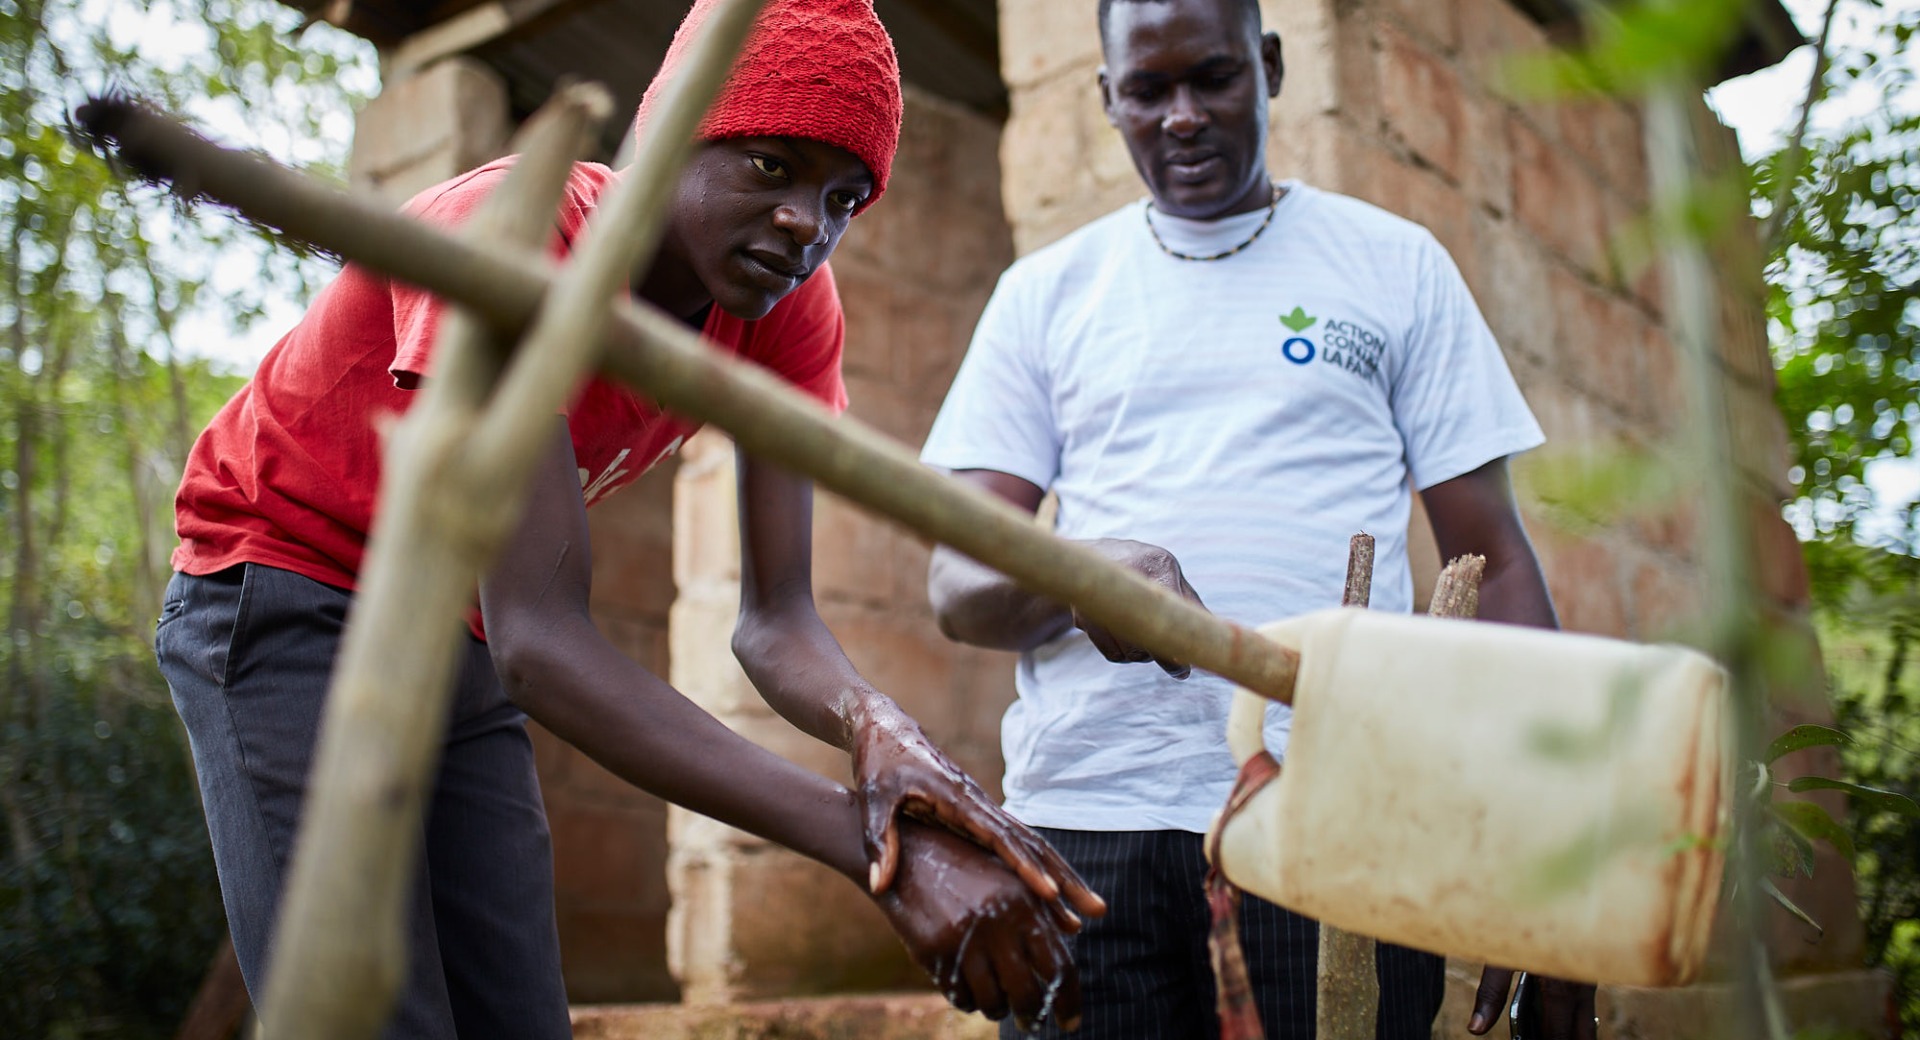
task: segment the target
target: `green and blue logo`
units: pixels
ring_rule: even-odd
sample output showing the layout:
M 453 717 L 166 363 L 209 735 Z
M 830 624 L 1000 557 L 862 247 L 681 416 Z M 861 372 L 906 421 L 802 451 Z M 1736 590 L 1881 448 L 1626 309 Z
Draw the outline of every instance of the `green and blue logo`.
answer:
M 1371 379 L 1377 372 L 1387 343 L 1382 335 L 1351 320 L 1328 318 L 1323 322 L 1321 317 L 1308 314 L 1303 307 L 1296 305 L 1290 312 L 1279 316 L 1279 322 L 1293 334 L 1282 342 L 1281 352 L 1287 360 L 1297 365 L 1306 365 L 1318 359 L 1323 363 L 1335 365 L 1363 379 Z M 1317 327 L 1318 342 L 1305 334 Z
M 1307 364 L 1313 360 L 1317 351 L 1316 345 L 1302 334 L 1318 322 L 1318 318 L 1308 315 L 1301 306 L 1296 305 L 1290 314 L 1281 315 L 1279 319 L 1282 324 L 1296 334 L 1282 343 L 1282 354 L 1290 361 L 1296 364 Z

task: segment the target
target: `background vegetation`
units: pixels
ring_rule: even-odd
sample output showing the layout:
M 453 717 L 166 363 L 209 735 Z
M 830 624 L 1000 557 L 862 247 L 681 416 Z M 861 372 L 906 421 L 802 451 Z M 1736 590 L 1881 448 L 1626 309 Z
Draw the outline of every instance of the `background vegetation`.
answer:
M 1770 236 L 1769 310 L 1782 409 L 1793 441 L 1796 500 L 1787 507 L 1804 540 L 1838 727 L 1852 738 L 1841 750 L 1844 780 L 1920 798 L 1920 501 L 1879 501 L 1867 469 L 1892 458 L 1914 462 L 1914 435 L 1920 427 L 1920 113 L 1882 104 L 1845 120 L 1816 120 L 1800 154 L 1789 147 L 1754 164 L 1753 202 Z M 1887 967 L 1895 976 L 1903 1035 L 1920 1038 L 1920 821 L 1855 799 L 1849 823 L 1870 963 Z M 1839 0 L 1840 14 L 1863 13 L 1879 26 L 1865 44 L 1834 49 L 1814 104 L 1853 90 L 1888 100 L 1912 91 L 1911 42 L 1920 28 L 1920 8 L 1895 9 L 1867 0 Z
M 344 162 L 355 86 L 374 81 L 365 47 L 323 29 L 297 40 L 298 12 L 267 0 L 160 0 L 156 3 L 0 1 L 0 530 L 0 816 L 0 1030 L 17 1037 L 170 1036 L 225 930 L 185 741 L 151 657 L 150 640 L 172 541 L 171 494 L 191 438 L 241 380 L 202 356 L 232 336 L 243 335 L 279 301 L 299 300 L 327 266 L 276 248 L 222 215 L 180 213 L 154 190 L 129 186 L 64 138 L 65 113 L 88 91 L 120 88 L 193 115 L 219 135 L 325 171 Z

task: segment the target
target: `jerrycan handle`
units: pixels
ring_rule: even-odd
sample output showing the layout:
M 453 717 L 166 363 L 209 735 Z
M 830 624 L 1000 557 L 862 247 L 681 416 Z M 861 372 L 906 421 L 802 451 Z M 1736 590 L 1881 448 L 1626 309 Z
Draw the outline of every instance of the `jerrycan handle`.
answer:
M 1285 689 L 1268 694 L 1257 693 L 1245 687 L 1235 687 L 1227 721 L 1227 742 L 1237 766 L 1244 766 L 1249 759 L 1266 750 L 1264 734 L 1266 711 L 1271 703 L 1291 704 L 1296 691 L 1295 684 L 1289 683 Z M 1258 638 L 1271 639 L 1294 657 L 1297 679 L 1302 647 L 1301 618 L 1263 626 L 1258 630 Z
M 1244 766 L 1248 760 L 1265 750 L 1264 722 L 1268 706 L 1273 702 L 1243 688 L 1236 688 L 1230 706 L 1227 728 L 1227 743 L 1237 766 Z

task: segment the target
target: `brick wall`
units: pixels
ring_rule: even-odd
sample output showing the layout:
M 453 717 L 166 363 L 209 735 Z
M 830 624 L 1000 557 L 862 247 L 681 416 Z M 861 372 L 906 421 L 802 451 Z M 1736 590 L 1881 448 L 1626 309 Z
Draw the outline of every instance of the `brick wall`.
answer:
M 911 445 L 922 441 L 995 279 L 1012 257 L 1011 239 L 1000 211 L 997 123 L 910 89 L 903 136 L 886 199 L 855 222 L 832 262 L 849 321 L 844 371 L 854 416 Z M 925 985 L 925 981 L 856 887 L 800 857 L 699 817 L 672 810 L 673 964 L 689 1003 Z M 999 778 L 998 720 L 1011 696 L 1011 658 L 949 646 L 932 625 L 924 589 L 928 550 L 916 540 L 823 492 L 816 502 L 814 581 L 820 612 L 865 676 L 919 719 L 930 735 L 991 788 Z M 773 714 L 746 681 L 728 647 L 738 599 L 738 556 L 732 447 L 716 430 L 691 440 L 676 488 L 675 567 L 680 593 L 671 613 L 673 683 L 750 739 L 844 783 L 847 756 L 801 733 Z

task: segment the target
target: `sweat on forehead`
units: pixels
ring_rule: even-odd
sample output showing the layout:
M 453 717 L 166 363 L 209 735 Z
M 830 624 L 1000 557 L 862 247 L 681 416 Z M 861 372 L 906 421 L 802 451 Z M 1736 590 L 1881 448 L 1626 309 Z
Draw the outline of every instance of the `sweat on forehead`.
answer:
M 1097 15 L 1099 29 L 1103 50 L 1105 49 L 1111 9 L 1118 4 L 1141 3 L 1169 3 L 1175 0 L 1099 0 Z M 1234 7 L 1238 8 L 1253 32 L 1257 35 L 1262 25 L 1259 0 L 1224 0 Z

